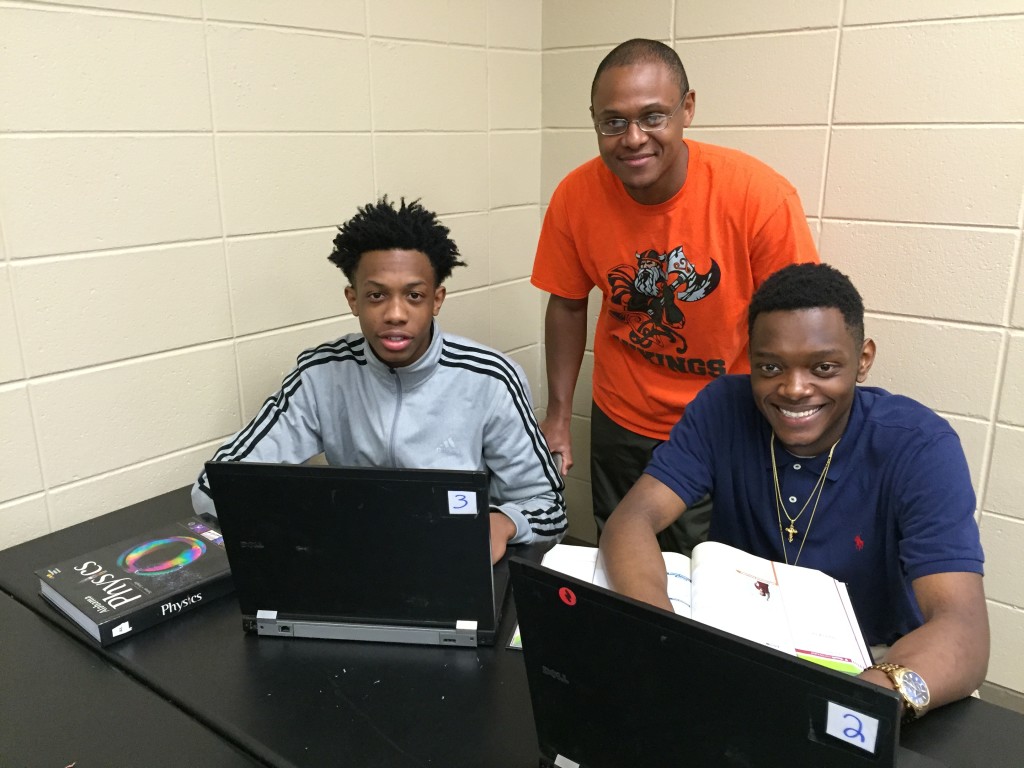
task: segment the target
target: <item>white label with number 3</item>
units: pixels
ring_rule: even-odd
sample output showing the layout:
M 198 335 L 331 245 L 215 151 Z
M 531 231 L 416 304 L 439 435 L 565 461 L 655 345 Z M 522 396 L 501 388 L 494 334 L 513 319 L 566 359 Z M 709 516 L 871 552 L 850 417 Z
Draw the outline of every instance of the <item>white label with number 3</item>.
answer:
M 450 514 L 468 514 L 473 515 L 477 514 L 477 506 L 476 493 L 473 491 L 448 491 L 448 509 Z

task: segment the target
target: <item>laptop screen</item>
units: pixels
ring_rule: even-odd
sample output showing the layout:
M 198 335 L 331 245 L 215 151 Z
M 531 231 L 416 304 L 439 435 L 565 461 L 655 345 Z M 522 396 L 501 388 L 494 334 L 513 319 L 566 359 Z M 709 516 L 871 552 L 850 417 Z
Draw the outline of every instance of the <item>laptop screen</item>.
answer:
M 542 760 L 551 765 L 608 768 L 627 765 L 658 766 L 827 766 L 831 768 L 895 766 L 900 701 L 896 693 L 632 600 L 515 557 L 511 561 L 512 583 Z
M 358 468 L 209 461 L 206 466 L 241 608 L 246 617 L 267 610 L 294 618 L 319 621 L 428 626 L 454 625 L 459 620 L 476 621 L 481 632 L 494 631 L 495 613 L 489 542 L 488 480 L 486 472 Z

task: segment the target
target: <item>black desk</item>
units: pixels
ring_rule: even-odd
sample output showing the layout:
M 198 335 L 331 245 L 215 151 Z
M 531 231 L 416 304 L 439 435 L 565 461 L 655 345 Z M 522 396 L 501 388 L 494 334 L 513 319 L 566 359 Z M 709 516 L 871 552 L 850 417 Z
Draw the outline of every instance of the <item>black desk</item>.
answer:
M 276 766 L 346 765 L 391 767 L 474 766 L 529 768 L 536 766 L 537 750 L 527 686 L 520 654 L 503 647 L 514 622 L 508 610 L 495 648 L 462 649 L 259 638 L 242 633 L 237 601 L 230 596 L 101 650 L 39 597 L 35 568 L 191 513 L 187 488 L 0 552 L 0 588 L 80 640 L 67 655 L 75 665 L 102 658 L 126 671 L 188 715 L 256 758 Z M 1024 764 L 1024 716 L 977 700 L 966 700 L 937 711 L 904 729 L 903 744 L 955 767 L 1018 768 Z M 0 676 L 23 663 L 0 645 Z M 31 706 L 45 708 L 45 695 L 37 691 Z
M 440 766 L 536 766 L 537 752 L 527 685 L 519 652 L 503 648 L 513 624 L 506 616 L 496 648 L 465 649 L 259 638 L 243 633 L 237 601 L 232 595 L 101 650 L 38 595 L 37 567 L 192 513 L 186 488 L 0 552 L 0 587 L 71 634 L 98 655 L 119 666 L 235 744 L 273 765 Z M 0 645 L 3 669 L 16 663 Z
M 48 766 L 59 768 L 75 763 L 82 768 L 144 765 L 165 768 L 201 765 L 212 765 L 239 768 L 262 765 L 102 658 L 7 595 L 0 593 L 0 626 L 2 630 L 2 680 L 0 684 L 0 764 L 6 768 Z

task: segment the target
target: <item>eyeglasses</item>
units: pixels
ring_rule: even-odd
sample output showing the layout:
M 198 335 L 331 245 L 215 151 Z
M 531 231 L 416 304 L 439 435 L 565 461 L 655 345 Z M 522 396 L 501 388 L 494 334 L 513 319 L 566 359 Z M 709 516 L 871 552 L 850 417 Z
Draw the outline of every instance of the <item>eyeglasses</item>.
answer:
M 687 91 L 677 106 L 670 114 L 658 113 L 650 113 L 636 119 L 631 120 L 619 117 L 606 119 L 595 123 L 598 130 L 603 136 L 616 136 L 624 134 L 628 131 L 630 124 L 635 123 L 645 133 L 658 131 L 663 129 L 682 106 L 690 92 Z

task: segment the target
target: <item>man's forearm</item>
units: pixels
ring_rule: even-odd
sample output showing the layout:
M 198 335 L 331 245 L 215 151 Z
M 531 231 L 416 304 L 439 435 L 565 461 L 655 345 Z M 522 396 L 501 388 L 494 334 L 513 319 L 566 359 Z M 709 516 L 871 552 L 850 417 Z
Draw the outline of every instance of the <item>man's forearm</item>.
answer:
M 679 499 L 660 482 L 645 473 L 627 494 L 604 526 L 600 542 L 600 547 L 609 584 L 617 592 L 668 610 L 673 610 L 667 594 L 667 576 L 664 562 L 657 539 L 657 532 L 679 516 L 685 507 Z
M 565 420 L 571 419 L 572 401 L 586 345 L 587 325 L 586 317 L 587 300 L 567 299 L 553 295 L 549 298 L 545 321 L 545 353 L 548 393 L 548 417 Z
M 943 577 L 955 577 L 958 583 L 956 599 L 951 606 L 944 605 L 940 610 L 932 611 L 921 605 L 927 619 L 922 626 L 899 639 L 886 655 L 885 662 L 906 666 L 921 675 L 928 685 L 931 697 L 929 708 L 934 708 L 969 696 L 984 680 L 987 670 L 990 645 L 988 620 L 980 574 L 941 574 L 923 579 L 932 580 Z M 864 673 L 865 678 L 886 686 L 892 687 L 884 673 L 873 670 Z
M 622 517 L 614 524 L 614 514 L 606 524 L 602 533 L 600 545 L 605 569 L 611 589 L 622 594 L 672 611 L 667 592 L 667 577 L 662 556 L 655 536 L 647 531 L 636 521 L 626 522 Z

